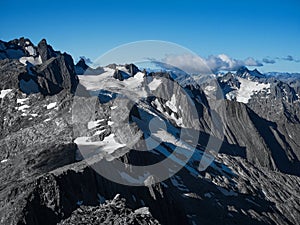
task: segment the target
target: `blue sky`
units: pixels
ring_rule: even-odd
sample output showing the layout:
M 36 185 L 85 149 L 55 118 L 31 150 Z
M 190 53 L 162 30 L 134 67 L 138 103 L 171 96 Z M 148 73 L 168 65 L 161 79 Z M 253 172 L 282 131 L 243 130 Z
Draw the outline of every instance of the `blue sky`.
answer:
M 225 54 L 236 60 L 244 60 L 249 57 L 261 62 L 264 66 L 257 68 L 262 71 L 277 71 L 300 72 L 300 42 L 300 0 L 289 0 L 281 1 L 277 0 L 225 1 L 218 0 L 204 1 L 197 0 L 173 1 L 142 0 L 136 1 L 124 1 L 100 0 L 96 1 L 44 0 L 35 1 L 31 0 L 23 1 L 6 0 L 1 2 L 0 27 L 0 39 L 7 41 L 22 36 L 30 38 L 34 43 L 38 43 L 42 38 L 46 38 L 54 48 L 72 54 L 75 60 L 82 55 L 94 59 L 111 49 L 119 45 L 134 41 L 147 40 L 160 40 L 173 42 L 186 47 L 205 58 L 221 54 Z M 265 62 L 271 62 L 275 60 L 273 64 Z

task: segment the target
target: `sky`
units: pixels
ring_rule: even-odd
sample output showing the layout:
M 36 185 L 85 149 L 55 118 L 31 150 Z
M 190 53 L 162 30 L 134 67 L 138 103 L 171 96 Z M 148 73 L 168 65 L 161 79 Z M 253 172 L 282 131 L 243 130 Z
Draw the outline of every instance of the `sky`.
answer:
M 186 0 L 182 1 L 156 0 L 115 1 L 111 0 L 74 1 L 68 0 L 29 0 L 25 1 L 9 0 L 3 0 L 0 4 L 1 11 L 0 18 L 0 39 L 6 41 L 21 37 L 26 37 L 36 44 L 44 37 L 57 50 L 64 51 L 72 55 L 75 61 L 84 56 L 94 60 L 117 46 L 132 42 L 146 40 L 160 40 L 168 42 L 172 42 L 185 47 L 204 58 L 217 69 L 222 68 L 226 70 L 234 69 L 236 65 L 244 64 L 252 68 L 257 67 L 261 72 L 275 71 L 300 72 L 300 0 L 251 0 L 237 1 L 229 0 L 225 1 L 217 0 Z

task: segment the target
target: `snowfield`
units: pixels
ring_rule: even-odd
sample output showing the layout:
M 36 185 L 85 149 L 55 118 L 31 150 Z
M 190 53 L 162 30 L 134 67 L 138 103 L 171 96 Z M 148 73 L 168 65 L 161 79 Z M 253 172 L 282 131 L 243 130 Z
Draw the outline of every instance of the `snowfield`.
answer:
M 109 154 L 113 153 L 115 151 L 119 148 L 126 146 L 126 144 L 122 144 L 117 142 L 114 137 L 115 136 L 114 134 L 110 134 L 110 135 L 105 137 L 103 140 L 104 141 L 94 141 L 92 142 L 90 141 L 90 137 L 79 137 L 74 140 L 74 144 L 75 143 L 80 146 L 80 151 L 84 156 L 85 152 L 105 152 Z
M 230 100 L 232 100 L 236 98 L 236 101 L 241 102 L 247 104 L 251 98 L 252 95 L 261 91 L 265 91 L 267 92 L 270 88 L 270 83 L 266 84 L 253 81 L 238 77 L 239 78 L 237 78 L 240 83 L 240 88 L 232 91 L 226 94 L 226 98 Z

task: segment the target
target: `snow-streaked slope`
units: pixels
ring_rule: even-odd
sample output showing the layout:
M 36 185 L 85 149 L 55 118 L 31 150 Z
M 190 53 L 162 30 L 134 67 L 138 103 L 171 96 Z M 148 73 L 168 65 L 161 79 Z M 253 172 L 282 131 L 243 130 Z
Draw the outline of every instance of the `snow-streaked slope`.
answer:
M 134 96 L 129 96 L 132 97 L 143 97 L 147 96 L 147 94 L 143 85 L 144 78 L 145 74 L 141 72 L 138 72 L 135 76 L 129 77 L 129 78 L 122 81 L 119 80 L 114 78 L 113 75 L 115 71 L 114 69 L 106 68 L 104 68 L 104 73 L 102 73 L 98 75 L 82 75 L 78 76 L 80 81 L 80 84 L 84 86 L 91 93 L 96 91 L 105 90 L 121 94 L 125 92 L 130 95 L 131 90 L 134 94 Z
M 124 94 L 135 100 L 139 109 L 140 119 L 133 117 L 133 120 L 145 135 L 145 142 L 148 148 L 167 157 L 176 149 L 180 157 L 171 156 L 172 161 L 179 165 L 184 166 L 193 174 L 198 175 L 198 171 L 185 164 L 187 164 L 182 160 L 190 158 L 194 151 L 194 147 L 181 140 L 179 136 L 180 130 L 171 123 L 168 125 L 168 129 L 160 124 L 159 119 L 163 123 L 164 119 L 162 118 L 172 119 L 177 126 L 182 126 L 182 117 L 175 117 L 174 113 L 178 113 L 182 110 L 175 94 L 171 95 L 170 99 L 166 99 L 165 106 L 169 108 L 172 112 L 172 114 L 168 114 L 165 110 L 159 109 L 160 103 L 156 101 L 157 107 L 140 100 L 147 97 L 147 88 L 152 91 L 157 90 L 165 78 L 155 77 L 146 77 L 144 73 L 140 72 L 137 73 L 133 76 L 121 81 L 113 77 L 115 70 L 110 68 L 104 68 L 104 73 L 97 75 L 80 75 L 79 77 L 81 86 L 82 84 L 93 96 L 97 91 L 106 90 L 115 93 Z M 104 152 L 111 154 L 119 148 L 127 145 L 118 142 L 119 138 L 118 133 L 111 133 L 109 136 L 105 137 L 103 141 L 91 141 L 95 139 L 88 137 L 77 137 L 75 143 L 80 146 L 80 151 L 83 152 L 87 151 L 86 157 L 95 152 Z M 89 121 L 87 124 L 88 129 L 92 129 L 96 128 L 96 133 L 93 135 L 103 135 L 104 131 L 97 128 L 99 124 L 99 120 Z M 122 103 L 114 100 L 114 105 L 109 107 L 112 110 L 122 110 Z M 159 130 L 151 130 L 151 124 L 158 126 Z M 112 122 L 108 120 L 108 125 L 111 126 Z M 118 70 L 123 69 L 119 67 Z
M 226 98 L 230 100 L 236 99 L 236 101 L 241 102 L 247 104 L 251 98 L 252 95 L 261 91 L 268 91 L 270 88 L 270 83 L 261 83 L 254 81 L 238 77 L 239 78 L 237 78 L 240 83 L 240 88 L 238 88 L 226 94 Z

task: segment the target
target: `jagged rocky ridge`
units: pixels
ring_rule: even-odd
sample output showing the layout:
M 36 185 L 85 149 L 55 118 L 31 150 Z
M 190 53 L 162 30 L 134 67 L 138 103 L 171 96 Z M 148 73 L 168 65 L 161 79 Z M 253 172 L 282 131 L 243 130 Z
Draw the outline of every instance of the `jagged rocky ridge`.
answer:
M 175 96 L 179 101 L 175 103 L 171 101 L 172 97 L 148 99 L 127 110 L 129 117 L 119 116 L 118 107 L 126 110 L 127 101 L 116 97 L 112 90 L 94 92 L 98 87 L 88 86 L 89 78 L 97 78 L 93 72 L 93 77 L 79 75 L 80 84 L 88 96 L 74 96 L 73 84 L 79 83 L 74 72 L 81 64 L 74 66 L 73 61 L 67 60 L 42 41 L 42 46 L 48 51 L 37 51 L 42 60 L 40 65 L 23 64 L 22 57 L 30 57 L 37 58 L 33 56 L 20 55 L 12 57 L 10 47 L 26 54 L 21 43 L 26 43 L 25 38 L 7 43 L 1 42 L 1 57 L 6 58 L 0 61 L 1 108 L 0 165 L 2 171 L 0 191 L 0 220 L 2 224 L 81 224 L 84 217 L 90 224 L 98 224 L 102 222 L 101 218 L 115 220 L 120 219 L 119 225 L 127 218 L 132 219 L 138 224 L 157 223 L 170 224 L 299 224 L 300 219 L 299 191 L 299 144 L 296 137 L 299 136 L 299 123 L 281 110 L 282 125 L 275 119 L 269 118 L 250 104 L 253 98 L 246 104 L 233 101 L 225 101 L 226 116 L 222 119 L 225 125 L 225 137 L 219 154 L 215 153 L 216 160 L 204 171 L 198 171 L 198 163 L 203 157 L 203 149 L 210 133 L 215 132 L 211 126 L 210 106 L 203 91 L 199 87 L 189 86 L 185 87 L 196 105 L 199 115 L 199 121 L 188 119 L 180 104 L 185 103 L 185 96 L 180 92 Z M 82 152 L 78 151 L 78 138 L 85 136 L 92 141 L 114 140 L 110 144 L 122 144 L 137 136 L 144 140 L 148 131 L 141 128 L 141 120 L 147 122 L 150 113 L 168 122 L 169 129 L 177 131 L 180 126 L 197 126 L 201 132 L 199 144 L 192 158 L 187 165 L 174 176 L 158 184 L 146 184 L 142 187 L 125 186 L 108 180 L 96 172 L 93 167 L 103 165 L 107 156 L 113 160 L 121 160 L 133 165 L 146 165 L 163 160 L 166 156 L 166 152 L 172 152 L 174 145 L 169 138 L 152 151 L 141 152 L 118 146 L 111 154 L 91 154 L 99 157 L 82 160 Z M 142 72 L 132 65 L 123 66 L 112 65 L 98 69 L 102 76 L 103 88 L 112 82 L 119 87 L 119 91 L 140 88 L 140 84 L 149 84 L 165 77 L 172 79 L 168 73 L 152 73 Z M 21 85 L 24 76 L 29 76 L 38 85 L 38 93 L 24 94 Z M 117 193 L 127 202 L 116 201 L 119 208 L 115 210 L 109 199 L 113 199 Z M 148 207 L 151 213 L 141 219 L 139 211 L 140 207 Z M 44 79 L 46 83 L 37 82 L 35 76 Z M 164 134 L 177 137 L 176 131 Z M 73 109 L 78 110 L 77 118 L 73 117 Z M 168 93 L 168 89 L 162 90 L 156 87 L 161 93 Z M 129 165 L 126 172 L 132 176 Z M 296 100 L 289 103 L 293 108 Z M 112 135 L 114 139 L 106 139 Z M 88 107 L 95 104 L 95 108 Z
M 74 65 L 72 57 L 65 53 L 54 51 L 52 47 L 48 45 L 45 39 L 41 40 L 37 46 L 34 46 L 29 39 L 21 38 L 22 39 L 17 39 L 7 42 L 0 41 L 0 59 L 4 59 L 1 73 L 3 75 L 1 78 L 2 84 L 7 88 L 18 86 L 23 92 L 28 94 L 40 92 L 44 95 L 53 95 L 58 93 L 64 89 L 74 93 L 78 83 L 78 79 L 75 73 Z M 10 84 L 11 80 L 6 76 L 13 76 L 21 82 L 15 82 Z M 27 67 L 25 71 L 24 68 L 20 69 L 23 65 Z
M 107 200 L 96 207 L 86 206 L 81 207 L 74 211 L 70 217 L 64 221 L 58 224 L 64 225 L 80 223 L 83 224 L 116 224 L 151 224 L 155 225 L 160 223 L 151 217 L 151 213 L 149 212 L 148 208 L 144 207 L 134 210 L 127 209 L 125 203 L 125 199 L 120 199 L 120 195 L 117 195 L 110 201 Z

